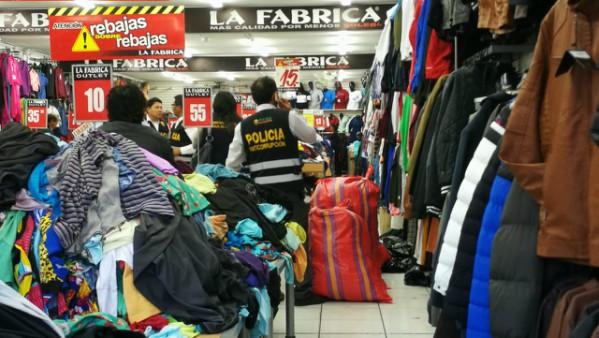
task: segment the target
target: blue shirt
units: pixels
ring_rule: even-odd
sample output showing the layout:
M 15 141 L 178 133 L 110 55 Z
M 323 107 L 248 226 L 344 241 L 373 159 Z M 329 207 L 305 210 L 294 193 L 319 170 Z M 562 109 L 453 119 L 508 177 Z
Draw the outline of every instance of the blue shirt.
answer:
M 336 101 L 336 95 L 335 91 L 331 90 L 327 90 L 324 92 L 324 96 L 321 105 L 321 109 L 334 109 L 335 99 Z

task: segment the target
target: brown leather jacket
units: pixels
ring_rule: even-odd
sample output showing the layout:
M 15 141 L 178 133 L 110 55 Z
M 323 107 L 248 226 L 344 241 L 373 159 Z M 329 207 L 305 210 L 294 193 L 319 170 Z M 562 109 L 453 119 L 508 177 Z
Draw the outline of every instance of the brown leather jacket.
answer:
M 599 104 L 599 71 L 583 69 L 576 65 L 568 73 L 555 77 L 556 71 L 565 51 L 571 48 L 585 49 L 599 63 L 599 0 L 559 0 L 543 21 L 528 76 L 514 106 L 503 141 L 500 156 L 521 184 L 541 205 L 541 221 L 537 251 L 540 256 L 567 259 L 599 267 L 599 148 L 593 143 L 589 133 L 593 115 Z

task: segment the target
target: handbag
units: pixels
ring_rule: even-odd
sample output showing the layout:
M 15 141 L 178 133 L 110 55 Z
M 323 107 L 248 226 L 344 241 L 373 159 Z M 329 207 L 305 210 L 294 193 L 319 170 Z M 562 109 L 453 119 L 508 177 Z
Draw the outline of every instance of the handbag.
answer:
M 204 139 L 205 140 L 204 144 L 200 147 L 201 142 L 198 142 L 198 146 L 196 149 L 196 151 L 192 157 L 191 163 L 193 168 L 200 164 L 210 163 L 212 159 L 213 141 L 214 139 L 211 128 L 208 128 L 203 130 L 199 137 L 199 141 L 201 141 L 204 134 L 204 130 L 206 130 L 206 135 Z

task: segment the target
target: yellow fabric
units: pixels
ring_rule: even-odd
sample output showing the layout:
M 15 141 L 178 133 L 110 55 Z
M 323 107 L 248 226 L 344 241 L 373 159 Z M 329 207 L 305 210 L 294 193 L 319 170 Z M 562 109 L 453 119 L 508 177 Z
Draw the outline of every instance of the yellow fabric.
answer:
M 152 316 L 160 314 L 162 312 L 146 299 L 136 288 L 133 282 L 134 278 L 133 271 L 129 266 L 125 265 L 123 276 L 123 293 L 125 300 L 129 322 L 134 323 L 142 321 Z
M 306 232 L 302 226 L 296 222 L 288 222 L 285 224 L 287 228 L 291 229 L 297 236 L 300 240 L 302 244 L 306 242 L 307 238 Z
M 183 323 L 179 322 L 174 322 L 169 324 L 169 325 L 173 325 L 179 327 L 180 329 L 180 333 L 187 338 L 202 337 L 198 332 L 196 332 L 195 326 L 191 325 L 187 325 Z
M 213 194 L 217 192 L 216 186 L 212 180 L 206 176 L 196 173 L 186 174 L 185 173 L 184 178 L 186 183 L 190 186 L 194 188 L 203 194 Z
M 308 260 L 306 251 L 303 245 L 299 245 L 301 246 L 293 253 L 294 260 L 293 267 L 296 281 L 299 283 L 303 282 L 305 274 L 307 267 L 307 260 Z
M 19 270 L 19 264 L 15 265 L 14 269 L 14 273 L 15 279 L 17 283 L 19 292 L 22 296 L 26 296 L 29 292 L 31 288 L 32 282 L 32 269 L 30 261 L 28 257 L 23 248 L 19 245 L 15 243 L 15 247 L 19 252 L 21 264 L 26 268 L 23 276 Z

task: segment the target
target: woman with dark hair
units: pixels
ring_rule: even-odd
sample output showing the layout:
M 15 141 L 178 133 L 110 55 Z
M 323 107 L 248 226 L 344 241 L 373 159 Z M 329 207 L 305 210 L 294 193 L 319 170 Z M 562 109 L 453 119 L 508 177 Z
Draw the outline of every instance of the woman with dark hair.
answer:
M 216 94 L 213 103 L 213 117 L 214 119 L 213 126 L 210 130 L 212 138 L 212 150 L 210 158 L 210 163 L 215 164 L 220 164 L 225 165 L 229 150 L 229 146 L 233 139 L 235 127 L 241 120 L 236 111 L 236 101 L 234 95 L 226 91 L 221 91 Z M 199 149 L 202 149 L 206 141 L 210 137 L 208 129 L 204 129 L 199 133 Z

